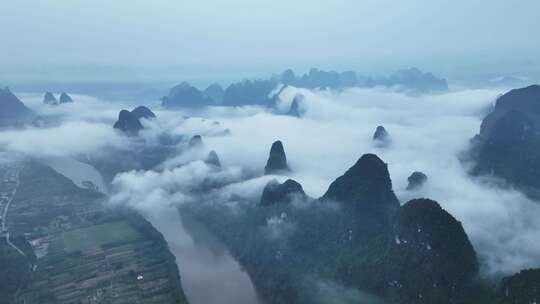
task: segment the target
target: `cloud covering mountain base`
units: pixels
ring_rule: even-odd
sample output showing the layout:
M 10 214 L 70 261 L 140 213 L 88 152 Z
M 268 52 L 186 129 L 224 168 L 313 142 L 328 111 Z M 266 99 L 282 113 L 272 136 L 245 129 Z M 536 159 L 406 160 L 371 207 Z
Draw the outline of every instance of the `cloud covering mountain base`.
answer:
M 540 245 L 535 245 L 540 237 L 540 227 L 535 215 L 540 213 L 540 204 L 530 200 L 520 193 L 492 182 L 489 178 L 473 179 L 466 173 L 468 165 L 458 161 L 459 153 L 467 149 L 470 138 L 477 133 L 481 121 L 497 97 L 504 90 L 460 90 L 437 95 L 409 96 L 382 89 L 349 89 L 340 93 L 288 87 L 281 94 L 276 111 L 257 107 L 228 108 L 224 107 L 212 107 L 198 113 L 202 118 L 184 118 L 185 112 L 153 109 L 158 117 L 157 121 L 144 123 L 146 128 L 140 135 L 150 142 L 163 132 L 186 137 L 201 133 L 205 145 L 203 151 L 194 152 L 179 146 L 177 155 L 154 171 L 133 171 L 118 175 L 113 183 L 115 191 L 111 200 L 116 203 L 128 203 L 142 210 L 163 205 L 190 203 L 204 198 L 219 204 L 225 204 L 240 213 L 242 201 L 257 200 L 268 180 L 275 177 L 282 181 L 290 177 L 301 183 L 308 196 L 320 197 L 331 182 L 353 164 L 364 153 L 375 153 L 388 164 L 394 190 L 402 203 L 416 197 L 426 197 L 436 200 L 462 223 L 480 257 L 483 274 L 489 275 L 506 274 L 530 267 L 539 267 Z M 97 153 L 105 146 L 113 148 L 129 145 L 129 141 L 110 128 L 120 105 L 96 101 L 69 105 L 59 110 L 63 123 L 57 126 L 43 129 L 33 128 L 17 131 L 1 132 L 0 143 L 4 150 L 22 152 L 36 156 L 74 156 L 80 153 Z M 291 171 L 289 176 L 269 176 L 261 177 L 271 143 L 278 139 L 283 142 Z M 407 178 L 413 171 L 423 171 L 429 178 L 427 183 L 417 190 L 407 192 Z M 377 125 L 383 125 L 389 134 L 390 145 L 378 148 L 371 139 Z M 224 169 L 217 172 L 201 161 L 209 150 L 216 150 Z M 299 93 L 304 96 L 300 105 L 303 117 L 299 118 L 279 114 L 288 112 L 291 102 Z M 211 193 L 199 193 L 200 182 L 227 186 Z M 29 101 L 29 106 L 35 110 L 37 106 Z

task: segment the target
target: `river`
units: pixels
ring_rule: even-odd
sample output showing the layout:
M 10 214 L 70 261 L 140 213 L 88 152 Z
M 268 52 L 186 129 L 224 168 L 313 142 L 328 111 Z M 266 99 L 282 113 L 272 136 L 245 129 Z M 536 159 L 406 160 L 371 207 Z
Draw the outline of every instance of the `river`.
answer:
M 190 304 L 256 304 L 260 303 L 253 285 L 247 273 L 243 271 L 238 262 L 234 259 L 225 246 L 202 225 L 188 218 L 182 218 L 178 210 L 172 207 L 158 208 L 150 213 L 144 214 L 154 227 L 162 233 L 176 259 L 177 264 L 181 278 L 182 286 Z M 104 193 L 107 188 L 98 172 L 94 167 L 70 158 L 61 157 L 49 159 L 45 162 L 58 172 L 69 178 L 80 187 L 83 181 L 91 181 Z
M 88 164 L 81 162 L 69 157 L 49 157 L 51 158 L 44 159 L 43 162 L 53 168 L 54 170 L 72 180 L 76 185 L 80 187 L 84 187 L 83 182 L 88 181 L 92 182 L 96 186 L 98 191 L 107 194 L 107 188 L 103 179 L 99 172 L 92 166 Z
M 172 252 L 176 257 L 182 282 L 183 288 L 190 304 L 256 304 L 260 303 L 252 283 L 247 273 L 243 271 L 238 263 L 231 255 L 224 245 L 218 240 L 202 225 L 186 218 L 182 218 L 175 207 L 167 207 L 147 216 L 148 220 L 163 234 Z

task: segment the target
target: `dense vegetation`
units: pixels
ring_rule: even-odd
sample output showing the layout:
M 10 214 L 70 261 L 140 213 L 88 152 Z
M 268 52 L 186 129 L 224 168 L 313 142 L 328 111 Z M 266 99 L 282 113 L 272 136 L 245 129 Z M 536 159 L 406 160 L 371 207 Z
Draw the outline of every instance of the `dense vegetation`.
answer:
M 186 303 L 174 257 L 169 250 L 163 236 L 147 221 L 134 211 L 123 208 L 109 208 L 103 205 L 104 196 L 92 190 L 79 188 L 71 181 L 51 168 L 35 161 L 26 161 L 20 167 L 20 184 L 9 211 L 8 226 L 14 244 L 26 253 L 26 257 L 7 246 L 2 246 L 0 262 L 11 263 L 4 268 L 10 276 L 2 279 L 5 283 L 2 291 L 10 295 L 9 303 L 82 303 L 89 299 L 102 303 L 124 303 L 128 301 L 135 303 Z
M 540 116 L 540 86 L 534 85 L 528 87 L 512 90 L 498 98 L 495 109 L 484 118 L 479 133 L 472 141 L 472 148 L 469 155 L 475 163 L 472 173 L 476 175 L 491 175 L 502 179 L 506 182 L 522 190 L 528 195 L 534 198 L 540 198 L 540 181 L 538 177 L 540 171 Z
M 35 258 L 29 244 L 26 241 L 23 237 L 11 239 L 11 242 L 24 251 L 26 256 L 22 255 L 6 243 L 6 240 L 3 236 L 0 240 L 0 303 L 12 303 L 17 292 L 28 284 L 30 277 L 30 273 L 32 269 L 32 264 Z
M 292 181 L 277 185 L 273 181 L 265 188 L 266 196 L 260 202 L 246 201 L 241 204 L 241 212 L 222 205 L 198 203 L 183 206 L 181 211 L 204 223 L 227 244 L 232 252 L 251 275 L 260 294 L 269 303 L 321 303 L 321 286 L 339 286 L 345 290 L 359 290 L 393 303 L 462 303 L 476 289 L 478 265 L 475 253 L 460 223 L 433 201 L 427 200 L 414 200 L 401 207 L 393 193 L 386 164 L 374 155 L 364 155 L 356 164 L 334 182 L 323 197 L 315 200 L 305 196 L 301 187 Z

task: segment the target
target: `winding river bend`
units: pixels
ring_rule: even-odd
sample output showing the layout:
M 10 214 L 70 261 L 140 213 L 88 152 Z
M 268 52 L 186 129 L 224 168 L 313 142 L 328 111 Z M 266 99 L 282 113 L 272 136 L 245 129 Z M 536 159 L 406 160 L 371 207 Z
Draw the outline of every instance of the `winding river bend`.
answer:
M 176 208 L 170 207 L 148 215 L 147 218 L 163 235 L 168 243 L 171 251 L 176 257 L 184 291 L 190 304 L 256 304 L 260 303 L 252 283 L 247 273 L 243 271 L 238 263 L 231 255 L 222 243 L 221 243 L 203 226 L 186 218 L 182 218 Z
M 182 218 L 178 210 L 173 206 L 164 208 L 158 208 L 154 211 L 143 215 L 151 222 L 154 227 L 162 233 L 176 259 L 177 264 L 181 278 L 182 286 L 190 304 L 260 304 L 256 291 L 247 273 L 242 270 L 238 262 L 234 259 L 225 246 L 202 225 L 187 218 Z M 49 159 L 48 164 L 58 172 L 73 180 L 79 187 L 84 180 L 91 181 L 101 189 L 106 190 L 103 180 L 95 168 L 72 159 L 63 158 Z

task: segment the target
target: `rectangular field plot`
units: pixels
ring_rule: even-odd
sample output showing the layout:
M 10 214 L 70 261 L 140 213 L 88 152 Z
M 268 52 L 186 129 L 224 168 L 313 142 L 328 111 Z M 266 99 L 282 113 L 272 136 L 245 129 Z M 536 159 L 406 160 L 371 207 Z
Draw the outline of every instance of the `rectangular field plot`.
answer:
M 124 221 L 114 222 L 74 230 L 63 233 L 62 237 L 64 244 L 64 248 L 66 252 L 84 251 L 104 245 L 119 242 L 127 242 L 141 238 L 141 236 L 134 228 Z

